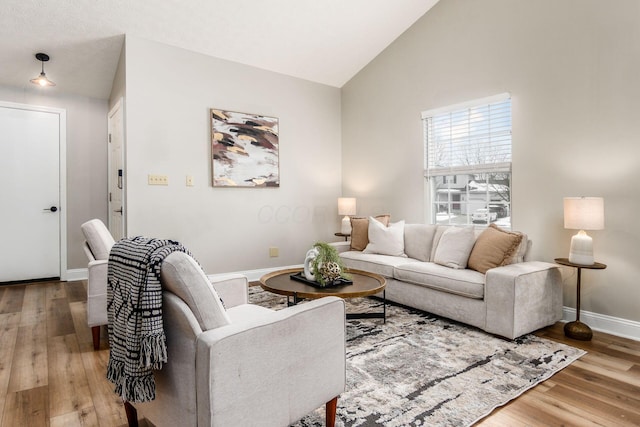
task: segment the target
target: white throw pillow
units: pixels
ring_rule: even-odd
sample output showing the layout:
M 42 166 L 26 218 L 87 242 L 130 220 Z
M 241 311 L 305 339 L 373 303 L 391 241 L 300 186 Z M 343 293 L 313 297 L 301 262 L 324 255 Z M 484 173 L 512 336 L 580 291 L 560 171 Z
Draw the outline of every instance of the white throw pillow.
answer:
M 445 230 L 438 243 L 435 253 L 434 262 L 441 265 L 457 269 L 465 269 L 467 266 L 468 259 L 475 242 L 474 228 L 472 227 L 450 227 Z
M 369 242 L 362 253 L 389 255 L 406 257 L 404 250 L 404 220 L 394 223 L 390 223 L 388 227 L 372 217 L 369 217 L 368 236 Z

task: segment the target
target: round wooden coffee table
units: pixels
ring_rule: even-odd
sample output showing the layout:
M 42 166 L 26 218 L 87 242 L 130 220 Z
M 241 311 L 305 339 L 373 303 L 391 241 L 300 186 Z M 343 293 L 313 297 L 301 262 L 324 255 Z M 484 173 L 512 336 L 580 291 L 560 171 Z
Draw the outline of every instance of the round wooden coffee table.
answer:
M 354 284 L 334 286 L 322 288 L 313 286 L 291 279 L 291 275 L 302 271 L 301 267 L 276 271 L 266 274 L 260 278 L 261 287 L 267 291 L 288 297 L 288 305 L 294 305 L 304 299 L 315 299 L 330 296 L 335 296 L 346 299 L 374 295 L 382 292 L 383 304 L 383 312 L 347 313 L 347 319 L 366 318 L 381 318 L 386 322 L 386 296 L 385 291 L 386 279 L 378 274 L 357 270 L 346 270 Z

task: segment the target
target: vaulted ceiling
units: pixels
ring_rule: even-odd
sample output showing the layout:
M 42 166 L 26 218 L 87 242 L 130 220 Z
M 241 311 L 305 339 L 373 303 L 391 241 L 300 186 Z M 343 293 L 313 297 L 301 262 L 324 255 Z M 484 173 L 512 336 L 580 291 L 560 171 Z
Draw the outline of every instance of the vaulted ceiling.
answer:
M 1 0 L 0 5 L 0 85 L 15 87 L 30 87 L 29 79 L 39 75 L 41 64 L 33 56 L 40 51 L 52 57 L 45 65 L 45 73 L 58 85 L 48 90 L 105 99 L 109 96 L 125 33 L 216 57 L 336 87 L 343 85 L 433 6 L 438 0 L 195 0 L 158 0 L 154 1 L 130 0 Z

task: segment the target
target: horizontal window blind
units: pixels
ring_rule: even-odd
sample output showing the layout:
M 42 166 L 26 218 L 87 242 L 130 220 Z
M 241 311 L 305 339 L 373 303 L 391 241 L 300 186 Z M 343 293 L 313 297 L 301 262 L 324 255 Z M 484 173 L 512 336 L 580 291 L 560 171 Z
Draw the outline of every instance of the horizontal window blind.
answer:
M 511 99 L 509 94 L 502 94 L 497 96 L 423 112 L 425 143 L 425 177 L 451 175 L 470 173 L 511 172 Z

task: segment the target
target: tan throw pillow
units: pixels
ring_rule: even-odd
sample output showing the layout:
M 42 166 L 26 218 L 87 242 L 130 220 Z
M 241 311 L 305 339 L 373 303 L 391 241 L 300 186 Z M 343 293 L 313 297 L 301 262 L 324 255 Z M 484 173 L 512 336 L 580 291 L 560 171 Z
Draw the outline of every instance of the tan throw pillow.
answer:
M 351 250 L 363 251 L 369 243 L 368 236 L 369 219 L 365 217 L 351 217 L 351 225 L 352 229 L 351 234 Z M 388 226 L 390 219 L 390 215 L 386 214 L 377 216 L 374 218 L 386 226 Z
M 524 258 L 531 246 L 531 242 L 528 238 L 527 234 L 520 232 L 511 231 L 514 233 L 522 236 L 521 242 L 518 247 L 518 248 L 509 259 L 505 261 L 503 265 L 515 264 L 516 263 L 524 262 Z
M 513 255 L 517 252 L 523 238 L 522 234 L 508 231 L 501 229 L 494 224 L 490 224 L 478 237 L 469 257 L 468 263 L 468 267 L 479 272 L 484 273 L 489 269 L 509 264 Z

